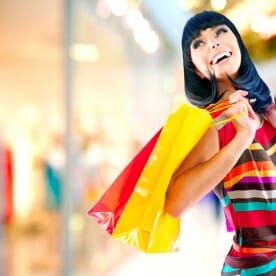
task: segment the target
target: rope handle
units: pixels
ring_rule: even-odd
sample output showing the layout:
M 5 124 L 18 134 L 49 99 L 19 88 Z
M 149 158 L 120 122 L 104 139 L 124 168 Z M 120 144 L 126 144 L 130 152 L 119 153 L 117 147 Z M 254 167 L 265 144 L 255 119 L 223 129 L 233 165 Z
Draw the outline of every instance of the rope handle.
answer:
M 219 130 L 224 125 L 229 122 L 234 120 L 245 115 L 247 112 L 243 111 L 245 112 L 241 112 L 229 118 L 222 114 L 215 118 L 214 121 L 213 126 L 217 127 Z M 217 104 L 211 104 L 207 109 L 207 110 L 210 114 L 224 110 L 225 110 L 233 106 L 235 104 L 230 104 L 228 100 L 226 100 Z
M 245 115 L 246 113 L 247 112 L 243 112 L 236 114 L 236 115 L 225 119 L 219 120 L 214 119 L 214 124 L 212 124 L 216 127 L 219 127 L 217 126 L 221 127 L 225 124 L 229 122 Z M 220 117 L 219 115 L 218 119 Z M 222 117 L 225 118 L 225 116 Z

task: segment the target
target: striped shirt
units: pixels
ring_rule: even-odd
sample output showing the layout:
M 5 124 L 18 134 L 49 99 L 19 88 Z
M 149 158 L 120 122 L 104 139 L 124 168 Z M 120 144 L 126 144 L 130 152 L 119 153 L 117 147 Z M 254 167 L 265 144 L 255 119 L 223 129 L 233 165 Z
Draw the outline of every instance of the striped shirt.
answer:
M 266 121 L 257 131 L 253 141 L 241 156 L 236 164 L 228 173 L 220 184 L 215 187 L 214 191 L 222 203 L 227 220 L 230 226 L 235 232 L 234 243 L 241 248 L 247 247 L 250 253 L 250 248 L 260 249 L 259 259 L 257 254 L 253 255 L 258 259 L 253 262 L 252 254 L 248 254 L 240 253 L 232 249 L 229 253 L 226 259 L 225 266 L 234 269 L 233 273 L 237 273 L 235 269 L 248 269 L 257 265 L 263 266 L 273 261 L 276 270 L 275 252 L 265 254 L 261 254 L 261 248 L 272 248 L 276 250 L 276 142 L 276 133 L 274 128 Z M 229 122 L 219 129 L 220 147 L 222 148 L 232 140 L 235 135 L 235 129 L 232 123 Z M 219 114 L 211 114 L 215 119 Z M 233 275 L 231 274 L 222 274 L 225 275 Z

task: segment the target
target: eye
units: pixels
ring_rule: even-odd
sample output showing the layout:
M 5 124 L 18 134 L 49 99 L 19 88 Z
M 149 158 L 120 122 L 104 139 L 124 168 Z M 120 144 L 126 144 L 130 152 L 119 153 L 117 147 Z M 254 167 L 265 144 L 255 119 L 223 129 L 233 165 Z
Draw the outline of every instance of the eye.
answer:
M 215 34 L 217 38 L 221 33 L 227 33 L 228 31 L 228 29 L 224 27 L 218 27 L 220 28 L 216 29 Z
M 197 39 L 193 41 L 192 46 L 195 50 L 196 49 L 203 45 L 204 44 L 203 40 L 199 39 Z

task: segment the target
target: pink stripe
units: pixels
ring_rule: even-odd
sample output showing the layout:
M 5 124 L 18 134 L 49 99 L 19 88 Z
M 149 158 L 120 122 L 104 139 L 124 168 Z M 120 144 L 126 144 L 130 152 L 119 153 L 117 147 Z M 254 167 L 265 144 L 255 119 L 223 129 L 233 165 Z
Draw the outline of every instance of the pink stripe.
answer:
M 259 184 L 264 183 L 276 183 L 276 177 L 273 176 L 269 177 L 264 177 L 258 176 L 260 177 L 252 176 L 246 176 L 248 177 L 244 177 L 238 182 L 241 183 L 261 183 Z

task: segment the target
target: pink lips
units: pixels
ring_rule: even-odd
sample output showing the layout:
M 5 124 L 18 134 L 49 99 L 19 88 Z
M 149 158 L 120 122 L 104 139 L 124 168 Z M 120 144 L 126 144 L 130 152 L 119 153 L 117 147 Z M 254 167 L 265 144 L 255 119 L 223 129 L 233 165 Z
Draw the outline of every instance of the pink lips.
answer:
M 211 59 L 210 63 L 211 65 L 215 65 L 218 64 L 218 63 L 226 58 L 227 58 L 231 57 L 232 53 L 229 51 L 225 51 L 221 52 L 217 54 Z

